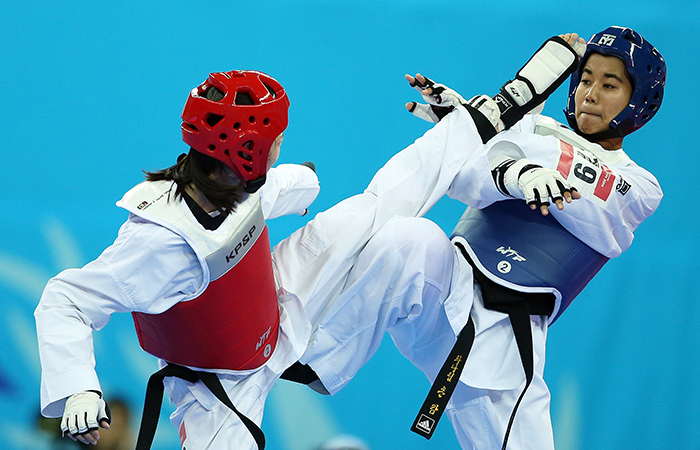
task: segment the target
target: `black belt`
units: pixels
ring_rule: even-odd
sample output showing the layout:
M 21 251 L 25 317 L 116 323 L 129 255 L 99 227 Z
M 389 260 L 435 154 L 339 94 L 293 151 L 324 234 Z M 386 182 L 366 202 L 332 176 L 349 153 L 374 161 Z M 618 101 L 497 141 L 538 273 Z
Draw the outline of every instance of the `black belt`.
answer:
M 494 282 L 479 271 L 462 245 L 455 243 L 465 258 L 473 268 L 474 278 L 480 286 L 485 308 L 508 314 L 515 337 L 526 378 L 526 384 L 514 407 L 505 433 L 502 450 L 505 450 L 516 412 L 534 376 L 534 358 L 532 336 L 530 325 L 530 315 L 551 315 L 554 305 L 554 295 L 544 293 L 525 293 L 509 289 Z M 468 322 L 462 330 L 448 358 L 443 365 L 435 381 L 412 426 L 411 430 L 424 437 L 430 439 L 441 416 L 445 409 L 458 381 L 472 347 L 475 336 L 473 320 L 470 316 Z
M 168 377 L 176 377 L 192 383 L 201 380 L 215 396 L 238 416 L 254 438 L 259 450 L 263 450 L 265 446 L 265 438 L 261 429 L 251 420 L 237 410 L 231 401 L 216 374 L 209 372 L 196 371 L 176 364 L 169 363 L 165 367 L 152 375 L 148 382 L 143 414 L 135 450 L 150 450 L 158 424 L 163 397 L 163 378 Z

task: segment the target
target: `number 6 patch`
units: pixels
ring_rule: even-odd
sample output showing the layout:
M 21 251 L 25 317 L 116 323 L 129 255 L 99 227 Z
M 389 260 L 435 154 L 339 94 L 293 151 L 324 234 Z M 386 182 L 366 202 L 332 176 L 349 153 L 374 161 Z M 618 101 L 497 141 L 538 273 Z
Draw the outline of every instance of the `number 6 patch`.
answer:
M 617 176 L 592 153 L 584 149 L 576 148 L 560 139 L 561 153 L 557 168 L 564 178 L 583 195 L 597 200 L 606 203 L 616 183 Z

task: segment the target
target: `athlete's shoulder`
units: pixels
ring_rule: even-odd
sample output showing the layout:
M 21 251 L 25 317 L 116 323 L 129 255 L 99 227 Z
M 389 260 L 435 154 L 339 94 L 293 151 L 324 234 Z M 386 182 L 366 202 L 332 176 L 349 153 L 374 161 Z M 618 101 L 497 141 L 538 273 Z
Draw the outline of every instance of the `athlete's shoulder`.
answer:
M 118 260 L 125 257 L 132 258 L 138 254 L 143 255 L 157 253 L 167 258 L 172 257 L 172 253 L 192 252 L 184 238 L 177 233 L 170 229 L 138 215 L 131 213 L 126 221 L 119 230 L 117 238 L 111 246 L 106 249 L 100 257 L 104 262 Z

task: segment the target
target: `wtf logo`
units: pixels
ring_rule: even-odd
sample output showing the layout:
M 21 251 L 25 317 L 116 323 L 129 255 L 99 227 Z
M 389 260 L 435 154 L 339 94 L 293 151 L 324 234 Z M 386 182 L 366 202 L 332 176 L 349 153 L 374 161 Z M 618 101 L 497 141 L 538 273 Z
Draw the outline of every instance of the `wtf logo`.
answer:
M 612 46 L 613 43 L 616 37 L 613 35 L 605 34 L 603 35 L 602 35 L 598 42 L 599 45 L 603 46 Z
M 509 258 L 514 261 L 521 262 L 526 261 L 526 258 L 520 255 L 517 251 L 513 249 L 509 246 L 507 249 L 503 246 L 501 246 L 495 250 L 506 257 L 504 258 Z M 497 270 L 501 273 L 506 274 L 510 272 L 512 268 L 511 262 L 505 260 L 501 260 L 497 265 Z

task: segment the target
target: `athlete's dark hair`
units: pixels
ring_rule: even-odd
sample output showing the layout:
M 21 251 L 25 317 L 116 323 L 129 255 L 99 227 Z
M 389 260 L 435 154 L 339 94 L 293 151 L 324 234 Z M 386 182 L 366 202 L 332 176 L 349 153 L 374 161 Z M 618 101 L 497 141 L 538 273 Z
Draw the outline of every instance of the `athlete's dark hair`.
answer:
M 216 172 L 224 173 L 226 166 L 220 161 L 191 148 L 188 154 L 181 154 L 178 158 L 176 164 L 168 168 L 153 172 L 144 171 L 147 181 L 174 181 L 176 185 L 175 195 L 178 199 L 182 197 L 185 187 L 192 184 L 207 197 L 210 202 L 216 207 L 219 212 L 225 215 L 235 210 L 236 205 L 242 201 L 244 196 L 244 186 L 241 184 L 234 186 L 213 180 L 210 175 Z M 215 87 L 210 87 L 204 94 L 206 98 L 218 102 L 225 94 Z

